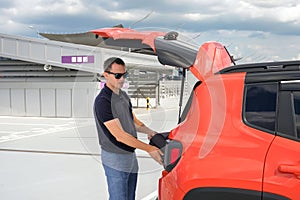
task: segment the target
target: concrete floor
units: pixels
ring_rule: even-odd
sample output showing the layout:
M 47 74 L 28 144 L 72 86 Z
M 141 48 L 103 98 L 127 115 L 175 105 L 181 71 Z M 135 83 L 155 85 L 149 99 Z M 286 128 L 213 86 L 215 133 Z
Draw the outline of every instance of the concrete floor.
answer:
M 0 200 L 65 200 L 69 199 L 76 200 L 98 200 L 107 199 L 107 188 L 104 173 L 99 156 L 100 152 L 95 125 L 93 119 L 55 118 L 8 117 L 7 117 L 3 116 L 0 119 L 0 161 L 1 165 L 0 176 Z M 149 157 L 147 153 L 137 150 L 138 159 L 140 167 L 137 191 L 137 200 L 148 200 L 155 199 L 157 195 L 157 188 L 158 180 L 161 175 L 162 167 Z M 133 110 L 138 118 L 153 129 L 159 132 L 169 131 L 176 126 L 178 114 L 177 104 L 176 101 L 147 111 L 143 108 Z M 140 139 L 148 143 L 147 137 L 143 134 L 138 134 Z

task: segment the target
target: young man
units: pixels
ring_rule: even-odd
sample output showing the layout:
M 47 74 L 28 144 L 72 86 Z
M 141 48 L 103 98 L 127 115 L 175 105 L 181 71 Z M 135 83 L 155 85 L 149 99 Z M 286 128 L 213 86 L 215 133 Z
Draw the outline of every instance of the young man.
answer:
M 124 83 L 127 74 L 123 60 L 119 58 L 114 57 L 107 59 L 104 63 L 104 76 L 106 80 L 106 83 L 104 87 L 96 98 L 94 104 L 94 112 L 98 133 L 98 137 L 101 148 L 101 158 L 107 179 L 110 200 L 134 200 L 137 180 L 138 165 L 135 150 L 137 148 L 148 152 L 150 156 L 160 164 L 162 164 L 162 153 L 158 148 L 143 142 L 137 139 L 137 131 L 148 134 L 148 138 L 150 138 L 157 133 L 146 126 L 136 118 L 132 111 L 132 106 L 128 95 L 123 91 L 121 89 Z

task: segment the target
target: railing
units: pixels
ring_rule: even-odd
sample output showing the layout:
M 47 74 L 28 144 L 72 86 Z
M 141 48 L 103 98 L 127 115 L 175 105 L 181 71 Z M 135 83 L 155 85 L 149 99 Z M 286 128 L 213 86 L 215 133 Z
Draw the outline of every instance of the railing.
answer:
M 66 68 L 95 73 L 99 73 L 103 72 L 103 63 L 107 58 L 115 56 L 123 59 L 127 65 L 131 65 L 143 67 L 151 67 L 159 70 L 162 68 L 168 69 L 160 64 L 155 56 L 122 51 L 111 49 L 81 45 L 44 39 L 9 35 L 0 33 L 0 57 L 10 58 L 20 60 Z
M 154 108 L 159 105 L 160 105 L 161 101 L 172 98 L 177 99 L 179 98 L 181 89 L 181 81 L 179 80 L 168 80 L 166 81 L 160 81 L 156 84 L 154 83 L 150 83 L 138 86 L 138 87 L 134 89 L 134 87 L 129 88 L 128 93 L 131 98 L 134 107 L 147 107 L 147 101 L 149 102 L 150 108 Z M 183 96 L 185 100 L 188 96 L 187 86 L 187 82 L 185 82 L 184 94 L 183 95 Z
M 148 84 L 142 85 L 133 90 L 129 91 L 130 92 L 129 95 L 134 102 L 132 103 L 136 103 L 132 106 L 137 107 L 147 107 L 147 100 L 148 102 L 148 106 L 152 107 L 150 108 L 154 108 L 157 106 L 158 102 L 158 93 L 157 89 L 158 85 L 154 83 L 150 83 Z M 148 101 L 152 99 L 152 101 L 150 102 Z M 153 100 L 154 98 L 155 102 L 154 104 Z
M 179 80 L 167 80 L 165 81 L 160 81 L 159 84 L 159 98 L 163 99 L 166 98 L 170 98 L 174 97 L 176 98 L 180 96 L 181 86 L 181 81 Z M 184 97 L 187 96 L 188 96 L 187 87 L 187 82 L 185 82 L 184 89 Z

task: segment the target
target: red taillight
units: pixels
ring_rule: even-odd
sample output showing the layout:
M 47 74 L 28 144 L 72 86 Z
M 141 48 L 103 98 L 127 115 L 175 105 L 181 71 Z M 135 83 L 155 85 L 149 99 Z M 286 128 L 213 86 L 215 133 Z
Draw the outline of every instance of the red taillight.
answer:
M 164 166 L 166 171 L 169 172 L 176 166 L 181 157 L 182 151 L 182 144 L 179 142 L 174 140 L 170 140 L 165 147 L 164 158 Z
M 171 148 L 170 157 L 170 162 L 171 164 L 175 162 L 176 162 L 176 161 L 180 156 L 180 149 L 178 148 L 173 148 L 172 150 Z

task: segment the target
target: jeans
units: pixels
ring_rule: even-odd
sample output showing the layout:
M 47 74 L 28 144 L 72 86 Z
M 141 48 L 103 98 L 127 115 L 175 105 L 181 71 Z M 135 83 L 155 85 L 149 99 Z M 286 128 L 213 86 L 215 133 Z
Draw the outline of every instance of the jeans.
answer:
M 137 182 L 137 173 L 133 173 L 120 171 L 117 170 L 104 165 L 103 165 L 105 172 L 107 180 L 109 195 L 109 200 L 135 200 L 135 194 Z
M 136 191 L 138 172 L 138 165 L 135 153 L 129 154 L 119 154 L 108 152 L 102 150 L 101 157 L 103 166 L 107 180 L 108 189 L 109 195 L 109 200 L 134 200 Z

